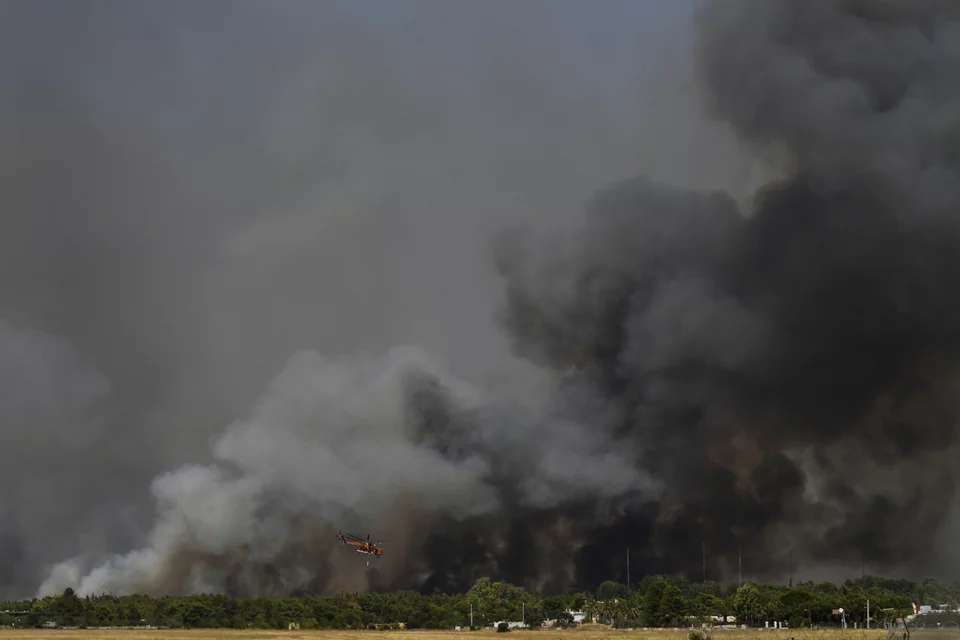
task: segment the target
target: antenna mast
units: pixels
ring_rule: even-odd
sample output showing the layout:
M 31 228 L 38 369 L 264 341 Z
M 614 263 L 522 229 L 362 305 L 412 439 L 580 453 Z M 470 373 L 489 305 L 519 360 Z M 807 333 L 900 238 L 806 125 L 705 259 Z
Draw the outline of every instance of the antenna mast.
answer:
M 789 586 L 792 587 L 793 585 L 793 571 L 792 554 L 792 550 L 790 550 L 789 555 L 789 575 L 790 573 Z
M 630 550 L 628 545 L 626 551 L 626 562 L 627 580 L 628 594 L 630 590 Z
M 741 548 L 738 544 L 738 584 L 742 585 L 742 557 Z

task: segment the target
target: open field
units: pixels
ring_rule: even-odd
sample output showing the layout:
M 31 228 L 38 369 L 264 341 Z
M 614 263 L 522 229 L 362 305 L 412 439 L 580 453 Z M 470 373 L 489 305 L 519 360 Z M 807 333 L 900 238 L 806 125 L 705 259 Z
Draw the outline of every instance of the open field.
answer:
M 26 639 L 30 640 L 296 640 L 438 640 L 482 636 L 487 640 L 498 638 L 516 640 L 687 640 L 687 630 L 643 630 L 627 631 L 603 628 L 568 630 L 513 631 L 508 634 L 498 634 L 491 629 L 473 633 L 445 631 L 301 631 L 225 630 L 175 630 L 109 629 L 19 630 L 5 628 L 0 630 L 0 640 Z M 802 629 L 775 631 L 762 629 L 715 631 L 712 636 L 719 640 L 884 640 L 884 631 L 826 630 L 811 631 Z M 912 640 L 958 640 L 960 633 L 955 630 L 913 631 Z

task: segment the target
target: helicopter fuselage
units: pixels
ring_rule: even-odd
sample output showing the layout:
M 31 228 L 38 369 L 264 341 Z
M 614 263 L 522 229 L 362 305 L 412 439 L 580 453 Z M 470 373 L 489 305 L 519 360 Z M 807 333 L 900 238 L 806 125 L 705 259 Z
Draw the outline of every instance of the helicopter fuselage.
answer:
M 378 558 L 382 556 L 383 552 L 381 548 L 370 542 L 359 539 L 348 539 L 342 534 L 338 535 L 338 540 L 343 544 L 354 547 L 358 554 L 372 555 Z

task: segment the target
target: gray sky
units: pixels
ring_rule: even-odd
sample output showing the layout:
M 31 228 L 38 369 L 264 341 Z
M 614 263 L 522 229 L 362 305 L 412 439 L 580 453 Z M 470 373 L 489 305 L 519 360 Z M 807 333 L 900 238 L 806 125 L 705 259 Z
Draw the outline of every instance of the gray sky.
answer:
M 715 4 L 694 44 L 690 1 L 368 2 L 22 2 L 0 4 L 0 450 L 5 451 L 0 504 L 0 598 L 71 586 L 179 592 L 243 582 L 250 593 L 314 585 L 329 589 L 406 584 L 424 573 L 462 581 L 478 568 L 561 583 L 592 527 L 626 541 L 643 522 L 591 510 L 607 490 L 622 497 L 654 491 L 637 464 L 670 486 L 684 508 L 660 532 L 668 552 L 681 548 L 696 522 L 731 496 L 779 510 L 791 499 L 815 563 L 875 541 L 877 558 L 913 547 L 909 526 L 874 536 L 875 519 L 909 506 L 931 537 L 953 494 L 912 502 L 931 487 L 952 487 L 955 429 L 952 291 L 956 154 L 952 153 L 955 12 L 931 0 L 874 19 L 838 3 Z M 699 92 L 748 139 L 798 167 L 744 222 L 731 201 L 637 181 L 621 183 L 597 202 L 609 207 L 564 243 L 524 246 L 508 274 L 518 342 L 566 363 L 569 350 L 595 338 L 590 375 L 551 397 L 511 355 L 499 323 L 505 288 L 494 267 L 493 237 L 510 226 L 533 226 L 537 237 L 570 227 L 599 188 L 638 174 L 684 187 L 725 189 L 740 199 L 761 181 L 758 163 L 727 130 L 704 117 Z M 330 526 L 362 517 L 392 532 L 400 549 L 368 583 L 332 567 Z M 751 477 L 759 491 L 737 489 L 734 472 L 708 464 L 718 445 L 739 462 L 761 452 Z M 739 419 L 726 420 L 727 378 L 705 386 L 700 376 L 733 368 Z M 616 426 L 652 399 L 669 412 L 634 416 L 631 442 L 618 439 Z M 484 520 L 472 530 L 458 497 L 469 490 Z M 694 444 L 703 448 L 697 474 L 674 464 Z M 423 547 L 421 527 L 445 518 L 441 541 Z M 915 369 L 918 344 L 949 360 Z M 918 441 L 920 450 L 886 469 L 890 451 Z M 603 557 L 580 553 L 577 564 L 603 572 Z M 689 377 L 669 375 L 673 361 L 697 363 Z M 576 512 L 576 526 L 559 541 L 566 508 Z M 635 288 L 645 282 L 657 291 L 648 309 Z M 815 500 L 799 490 L 812 476 L 822 481 Z M 626 329 L 637 348 L 610 352 Z M 850 444 L 817 451 L 826 434 Z M 614 385 L 627 371 L 636 375 L 621 396 Z M 507 390 L 516 404 L 489 401 L 495 390 Z M 543 555 L 511 555 L 536 543 Z M 885 415 L 887 393 L 903 401 Z M 695 83 L 691 65 L 697 52 L 702 73 Z M 717 423 L 688 418 L 701 409 Z M 942 405 L 943 421 L 926 412 Z
M 595 188 L 638 172 L 688 185 L 742 189 L 753 181 L 753 165 L 721 127 L 706 123 L 698 109 L 690 69 L 690 2 L 386 2 L 55 2 L 27 0 L 0 5 L 0 200 L 0 404 L 17 407 L 0 418 L 0 451 L 15 452 L 3 465 L 0 537 L 20 552 L 0 563 L 0 597 L 31 595 L 50 564 L 79 553 L 123 552 L 142 543 L 152 517 L 150 480 L 165 468 L 210 459 L 209 441 L 231 421 L 245 415 L 287 358 L 302 348 L 333 356 L 409 343 L 420 345 L 464 377 L 503 383 L 508 351 L 493 320 L 501 289 L 490 266 L 489 235 L 521 220 L 546 229 L 569 223 Z

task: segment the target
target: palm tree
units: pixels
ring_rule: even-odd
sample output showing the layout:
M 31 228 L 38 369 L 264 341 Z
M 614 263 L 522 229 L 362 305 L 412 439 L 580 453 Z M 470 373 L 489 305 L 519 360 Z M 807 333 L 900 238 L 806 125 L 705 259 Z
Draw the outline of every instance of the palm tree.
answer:
M 585 615 L 585 619 L 591 622 L 595 622 L 598 611 L 598 606 L 596 602 L 593 597 L 586 598 L 583 608 Z

